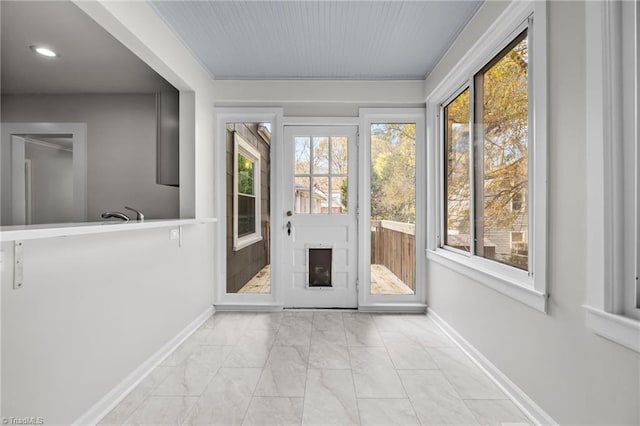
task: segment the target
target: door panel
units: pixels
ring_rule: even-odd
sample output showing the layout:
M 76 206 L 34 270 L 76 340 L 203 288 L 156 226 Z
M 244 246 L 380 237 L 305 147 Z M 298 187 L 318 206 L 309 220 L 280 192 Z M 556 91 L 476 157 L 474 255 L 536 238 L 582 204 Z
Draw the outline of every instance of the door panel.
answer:
M 286 126 L 285 131 L 285 165 L 283 187 L 285 191 L 283 210 L 286 227 L 282 230 L 284 254 L 282 261 L 285 301 L 285 307 L 329 307 L 352 308 L 357 306 L 357 219 L 355 206 L 357 202 L 357 128 L 348 126 Z M 331 250 L 331 261 L 326 260 L 327 248 Z

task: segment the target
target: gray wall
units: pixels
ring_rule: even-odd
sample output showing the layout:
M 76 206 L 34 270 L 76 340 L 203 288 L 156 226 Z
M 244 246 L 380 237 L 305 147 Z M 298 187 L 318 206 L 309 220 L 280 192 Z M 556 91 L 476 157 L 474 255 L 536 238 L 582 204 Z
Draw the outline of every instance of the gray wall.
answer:
M 156 118 L 155 95 L 124 95 L 4 95 L 1 104 L 1 122 L 82 122 L 87 124 L 87 221 L 99 221 L 101 213 L 108 210 L 123 211 L 125 204 L 142 210 L 148 219 L 179 218 L 179 188 L 156 185 Z
M 548 2 L 549 94 L 549 127 L 548 138 L 549 155 L 548 278 L 550 295 L 549 312 L 545 315 L 433 262 L 428 262 L 428 305 L 503 372 L 560 424 L 640 424 L 640 354 L 597 336 L 587 329 L 582 305 L 586 300 L 585 270 L 587 259 L 585 247 L 587 229 L 585 215 L 586 203 L 585 110 L 585 16 L 584 2 L 554 2 Z M 508 3 L 487 2 L 426 82 L 428 93 Z
M 269 240 L 270 176 L 270 146 L 257 134 L 257 123 L 228 123 L 226 133 L 227 171 L 226 175 L 227 185 L 227 293 L 235 293 L 266 265 L 270 263 L 269 254 Z M 233 192 L 234 142 L 233 131 L 238 132 L 246 141 L 261 153 L 261 223 L 263 239 L 238 251 L 233 250 Z

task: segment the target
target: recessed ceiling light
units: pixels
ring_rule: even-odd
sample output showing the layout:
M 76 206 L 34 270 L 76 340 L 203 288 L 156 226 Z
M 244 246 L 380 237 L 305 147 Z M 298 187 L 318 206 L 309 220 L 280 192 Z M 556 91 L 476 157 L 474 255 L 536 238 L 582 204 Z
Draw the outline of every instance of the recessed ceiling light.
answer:
M 48 57 L 58 57 L 58 54 L 54 51 L 49 48 L 42 46 L 37 45 L 33 45 L 29 47 L 35 52 L 43 56 Z

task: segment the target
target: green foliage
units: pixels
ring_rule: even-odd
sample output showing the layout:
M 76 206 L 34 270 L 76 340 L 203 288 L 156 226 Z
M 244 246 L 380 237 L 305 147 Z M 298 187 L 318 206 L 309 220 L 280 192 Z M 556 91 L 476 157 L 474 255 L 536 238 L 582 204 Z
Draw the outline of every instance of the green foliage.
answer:
M 242 155 L 240 153 L 238 156 L 238 192 L 241 194 L 245 194 L 254 195 L 254 163 Z
M 388 220 L 409 223 L 415 223 L 415 168 L 416 164 L 415 149 L 415 124 L 373 124 L 371 131 L 371 156 L 372 160 L 371 177 L 371 220 Z

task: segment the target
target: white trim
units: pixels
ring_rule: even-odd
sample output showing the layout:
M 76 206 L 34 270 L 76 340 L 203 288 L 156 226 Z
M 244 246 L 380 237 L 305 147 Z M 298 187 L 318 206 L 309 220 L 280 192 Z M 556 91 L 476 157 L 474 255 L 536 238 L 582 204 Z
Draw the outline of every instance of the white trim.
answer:
M 387 303 L 393 309 L 405 302 L 408 312 L 413 304 L 424 305 L 426 298 L 426 261 L 421 254 L 425 249 L 425 240 L 427 213 L 426 190 L 422 183 L 426 181 L 427 170 L 426 163 L 426 124 L 424 108 L 359 108 L 360 122 L 360 142 L 358 152 L 360 168 L 358 173 L 359 197 L 358 204 L 360 212 L 358 224 L 359 267 L 359 305 L 365 309 L 372 307 L 378 309 Z M 371 179 L 370 174 L 371 154 L 371 126 L 375 123 L 415 123 L 416 127 L 415 153 L 416 157 L 416 171 L 415 194 L 416 198 L 415 239 L 416 279 L 414 295 L 372 295 L 370 290 L 371 276 L 370 260 L 371 256 L 371 196 L 370 191 Z
M 428 258 L 459 271 L 492 288 L 541 311 L 546 311 L 547 275 L 546 265 L 547 223 L 547 88 L 546 2 L 534 1 L 515 1 L 510 4 L 501 15 L 442 80 L 427 98 L 428 164 L 431 171 L 428 177 L 428 191 L 430 195 L 427 216 L 429 220 L 427 238 Z M 443 102 L 452 98 L 452 94 L 459 93 L 474 80 L 474 75 L 490 61 L 525 28 L 529 29 L 530 51 L 529 84 L 530 90 L 530 134 L 534 136 L 529 145 L 530 170 L 529 183 L 529 243 L 530 247 L 529 276 L 516 268 L 468 255 L 454 254 L 452 250 L 442 250 L 441 226 L 444 213 L 442 209 L 442 149 L 441 142 L 442 128 L 440 108 Z
M 280 284 L 280 270 L 277 263 L 271 262 L 271 294 L 248 294 L 244 293 L 236 294 L 226 292 L 227 273 L 226 269 L 227 249 L 226 218 L 227 198 L 226 175 L 227 171 L 226 158 L 226 123 L 255 122 L 271 122 L 271 153 L 270 157 L 271 167 L 271 209 L 270 213 L 271 227 L 271 259 L 278 259 L 281 252 L 281 239 L 276 237 L 277 233 L 284 230 L 284 214 L 278 210 L 283 194 L 279 191 L 273 190 L 280 186 L 277 170 L 281 169 L 282 159 L 282 108 L 240 107 L 215 108 L 215 116 L 216 130 L 214 148 L 215 175 L 214 176 L 215 210 L 219 220 L 216 232 L 215 245 L 215 266 L 216 282 L 214 292 L 214 302 L 215 306 L 236 305 L 271 304 L 282 305 L 283 301 L 282 290 Z
M 358 126 L 360 123 L 358 117 L 292 117 L 288 116 L 283 118 L 283 126 L 323 126 L 327 125 L 334 126 Z
M 214 307 L 210 306 L 201 314 L 174 337 L 146 360 L 74 422 L 73 425 L 95 425 L 115 407 L 166 358 L 215 313 Z
M 73 195 L 74 201 L 72 217 L 74 222 L 86 222 L 87 210 L 87 150 L 86 146 L 87 134 L 87 127 L 85 123 L 20 122 L 7 122 L 1 124 L 2 162 L 2 216 L 7 215 L 12 218 L 12 223 L 19 225 L 24 219 L 24 206 L 17 206 L 15 202 L 8 202 L 8 200 L 17 200 L 13 190 L 14 180 L 12 176 L 13 161 L 22 158 L 22 165 L 24 162 L 24 142 L 15 146 L 11 139 L 12 135 L 62 134 L 71 136 L 73 147 Z
M 514 383 L 488 359 L 477 349 L 441 317 L 429 308 L 427 311 L 427 316 L 462 350 L 500 389 L 535 425 L 557 425 L 558 423 L 548 414 L 520 388 Z
M 227 303 L 226 303 L 224 304 L 216 304 L 215 308 L 217 312 L 277 312 L 283 310 L 283 306 L 276 304 L 266 304 L 262 303 L 258 304 Z
M 102 222 L 66 223 L 59 224 L 31 225 L 0 227 L 0 241 L 30 240 L 37 239 L 74 236 L 126 231 L 131 231 L 143 229 L 152 229 L 174 227 L 186 225 L 198 225 L 218 222 L 216 218 L 203 218 L 201 219 L 150 220 L 142 222 L 112 222 L 108 221 Z
M 382 302 L 380 303 L 374 303 L 359 305 L 358 307 L 358 311 L 372 313 L 417 313 L 421 314 L 425 313 L 427 309 L 427 305 L 422 303 L 396 303 Z
M 640 321 L 625 315 L 625 307 L 632 304 L 626 300 L 626 285 L 633 286 L 636 276 L 638 249 L 638 228 L 624 214 L 633 214 L 624 207 L 628 197 L 636 202 L 627 204 L 638 210 L 637 180 L 625 191 L 625 173 L 637 177 L 638 86 L 637 69 L 632 76 L 624 65 L 631 63 L 638 68 L 637 36 L 638 4 L 633 2 L 608 1 L 604 2 L 587 2 L 585 13 L 586 28 L 585 39 L 589 48 L 586 53 L 586 128 L 587 192 L 587 280 L 586 325 L 595 333 L 612 341 L 639 352 L 640 348 L 638 341 Z M 633 21 L 634 40 L 623 36 L 623 31 L 630 31 L 629 21 Z M 635 160 L 633 174 L 626 169 L 632 156 Z M 625 153 L 625 148 L 636 144 L 633 152 Z M 631 14 L 627 7 L 634 8 Z
M 262 163 L 260 152 L 249 144 L 243 137 L 234 131 L 234 149 L 233 154 L 234 158 L 233 163 L 233 214 L 233 250 L 238 251 L 255 243 L 262 240 L 261 226 L 262 224 L 262 190 L 261 185 Z M 254 232 L 240 237 L 238 235 L 238 224 L 239 214 L 238 197 L 240 194 L 238 190 L 238 155 L 243 155 L 253 162 L 253 191 L 255 214 Z
M 622 345 L 637 352 L 640 352 L 640 321 L 619 315 L 608 313 L 602 310 L 585 305 L 582 306 L 586 311 L 586 322 L 588 327 L 595 333 L 607 339 Z
M 492 261 L 477 257 L 462 256 L 447 249 L 438 249 L 434 250 L 427 250 L 427 259 L 435 262 L 451 270 L 462 274 L 485 286 L 541 312 L 546 312 L 548 297 L 546 293 L 539 292 L 532 287 L 525 271 L 520 271 L 514 268 L 499 264 L 494 265 Z M 513 274 L 521 273 L 522 277 L 518 278 Z

